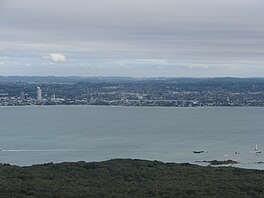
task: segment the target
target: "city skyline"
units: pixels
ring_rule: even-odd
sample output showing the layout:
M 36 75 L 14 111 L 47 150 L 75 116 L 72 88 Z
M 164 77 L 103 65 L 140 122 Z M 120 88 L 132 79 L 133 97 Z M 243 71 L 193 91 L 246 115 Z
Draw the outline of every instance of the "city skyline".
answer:
M 31 0 L 16 1 L 12 0 L 0 0 L 0 75 L 49 76 L 110 76 L 153 77 L 161 76 L 170 77 L 205 77 L 224 76 L 247 77 L 259 77 L 264 76 L 264 4 L 262 0 L 224 0 L 219 2 L 208 0 L 197 1 L 193 0 L 187 0 L 183 2 L 178 0 L 136 0 L 132 2 L 127 0 L 117 0 L 109 1 L 105 0 L 93 1 L 70 0 L 66 1 L 58 0 L 54 1 L 48 0 L 35 1 Z

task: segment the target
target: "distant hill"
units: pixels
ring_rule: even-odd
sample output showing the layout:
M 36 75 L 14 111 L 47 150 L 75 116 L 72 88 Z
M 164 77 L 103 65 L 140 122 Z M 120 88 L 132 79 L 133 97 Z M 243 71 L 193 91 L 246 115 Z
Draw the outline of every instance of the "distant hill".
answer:
M 169 78 L 163 77 L 153 77 L 143 78 L 121 77 L 96 77 L 98 76 L 92 77 L 69 76 L 65 77 L 49 76 L 0 76 L 0 82 L 16 82 L 39 83 L 75 83 L 79 82 L 102 83 L 108 83 L 131 82 L 138 82 L 136 81 L 145 82 L 143 81 L 150 82 L 161 82 L 184 83 L 202 83 L 207 82 L 230 83 L 241 83 L 246 82 L 244 83 L 264 82 L 264 78 L 241 78 L 227 77 L 205 78 L 197 78 L 185 77 L 177 78 L 167 77 Z

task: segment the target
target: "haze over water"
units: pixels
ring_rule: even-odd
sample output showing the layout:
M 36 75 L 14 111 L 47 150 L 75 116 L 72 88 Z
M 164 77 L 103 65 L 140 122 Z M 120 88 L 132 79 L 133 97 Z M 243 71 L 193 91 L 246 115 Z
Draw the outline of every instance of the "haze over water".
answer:
M 238 167 L 264 169 L 264 164 L 259 162 L 264 162 L 263 152 L 257 155 L 253 152 L 257 143 L 260 151 L 264 151 L 264 126 L 263 122 L 264 108 L 250 108 L 246 107 L 226 108 L 175 108 L 143 107 L 117 107 L 95 106 L 31 106 L 29 107 L 0 107 L 0 158 L 0 162 L 21 165 L 27 165 L 50 162 L 75 161 L 99 161 L 117 158 L 136 158 L 162 161 L 167 162 L 185 162 L 194 163 L 205 160 L 225 160 L 230 159 L 239 161 Z M 193 150 L 203 150 L 209 153 L 193 154 Z

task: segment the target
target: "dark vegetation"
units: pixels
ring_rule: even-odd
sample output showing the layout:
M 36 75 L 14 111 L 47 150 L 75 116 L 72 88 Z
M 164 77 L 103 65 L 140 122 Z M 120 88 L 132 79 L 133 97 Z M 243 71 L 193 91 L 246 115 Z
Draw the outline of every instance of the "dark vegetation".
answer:
M 216 166 L 220 165 L 224 165 L 237 164 L 240 162 L 231 160 L 226 160 L 220 161 L 222 160 L 218 161 L 220 160 L 213 160 L 209 161 L 203 160 L 205 161 L 195 161 L 200 163 L 204 162 L 202 163 L 210 163 L 208 164 Z
M 0 165 L 0 197 L 4 198 L 8 197 L 12 198 L 35 197 L 41 198 L 58 197 L 123 197 L 199 197 L 203 198 L 210 197 L 251 197 L 253 198 L 264 197 L 264 171 L 243 169 L 228 167 L 202 167 L 195 165 L 186 164 L 164 163 L 156 161 L 133 160 L 125 159 L 123 160 L 119 159 L 102 162 L 84 163 L 86 162 L 51 164 L 36 165 L 29 167 L 22 167 L 6 165 Z
M 237 161 L 229 160 L 220 161 L 216 160 L 211 160 L 213 161 L 207 161 L 212 165 L 219 165 L 234 164 L 238 164 L 238 162 Z

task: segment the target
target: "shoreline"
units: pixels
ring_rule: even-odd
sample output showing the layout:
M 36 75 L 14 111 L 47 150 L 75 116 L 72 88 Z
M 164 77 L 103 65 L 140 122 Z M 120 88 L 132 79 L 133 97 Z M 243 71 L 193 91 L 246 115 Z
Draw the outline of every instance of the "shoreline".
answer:
M 132 106 L 118 105 L 100 105 L 82 104 L 73 104 L 65 105 L 67 104 L 63 104 L 59 105 L 12 105 L 8 106 L 0 105 L 0 108 L 7 108 L 26 107 L 63 107 L 67 106 L 72 107 L 74 106 L 79 107 L 87 106 L 85 107 L 99 107 L 120 108 L 166 108 L 185 109 L 193 109 L 214 108 L 227 108 L 225 109 L 232 108 L 262 108 L 260 109 L 264 108 L 264 106 L 190 106 L 192 107 L 188 106 L 184 107 L 184 106 L 147 106 L 136 106 L 130 105 Z

